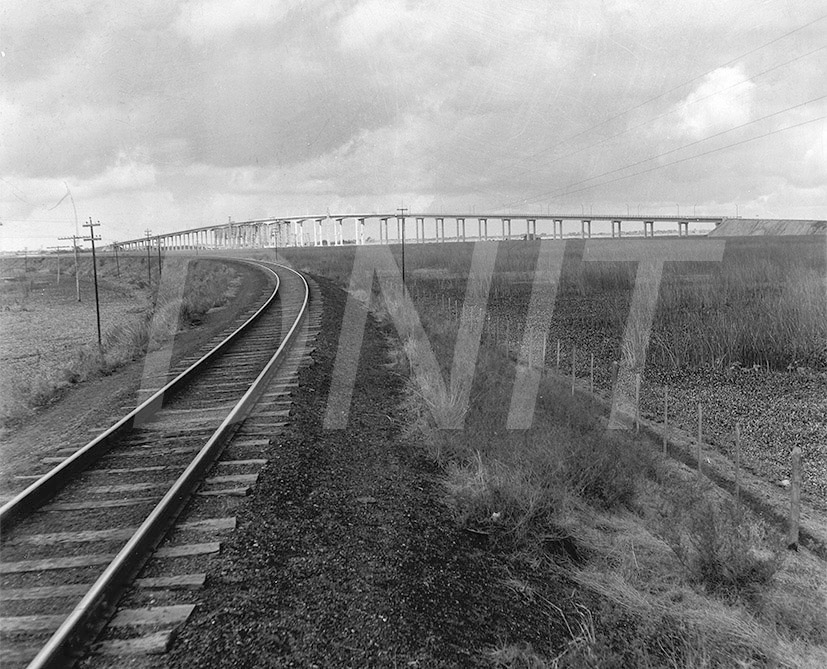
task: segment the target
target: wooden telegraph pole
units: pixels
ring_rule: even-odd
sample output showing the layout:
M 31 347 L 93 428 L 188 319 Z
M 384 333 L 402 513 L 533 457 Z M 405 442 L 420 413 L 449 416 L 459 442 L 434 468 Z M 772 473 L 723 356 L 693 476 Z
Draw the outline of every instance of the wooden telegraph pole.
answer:
M 407 209 L 403 207 L 398 209 L 399 215 L 401 219 L 402 255 L 402 275 L 403 289 L 405 285 L 405 214 L 407 213 Z
M 113 242 L 112 246 L 115 254 L 116 264 L 116 269 L 118 278 L 120 278 L 120 274 L 119 261 L 118 252 L 119 246 L 118 242 Z
M 56 286 L 57 284 L 59 287 L 61 271 L 60 262 L 60 256 L 61 250 L 69 248 L 69 247 L 61 245 L 57 245 L 59 246 L 47 247 L 51 250 L 55 250 L 57 257 L 57 275 Z
M 61 237 L 58 240 L 72 240 L 73 244 L 75 270 L 76 288 L 76 293 L 77 301 L 81 302 L 81 296 L 79 288 L 79 280 L 78 257 L 78 241 L 83 238 L 78 235 L 71 235 L 73 236 Z
M 150 265 L 151 261 L 151 257 L 150 253 L 151 249 L 151 230 L 146 228 L 145 233 L 146 237 L 147 259 L 148 285 L 149 288 L 151 288 L 151 267 Z
M 89 222 L 84 224 L 83 227 L 91 229 L 89 237 L 85 237 L 84 241 L 91 241 L 93 265 L 93 272 L 95 291 L 96 314 L 97 324 L 97 332 L 99 349 L 102 345 L 101 326 L 98 285 L 96 265 L 96 252 L 95 241 L 102 238 L 95 235 L 94 228 L 100 226 L 100 222 L 93 223 L 90 216 Z

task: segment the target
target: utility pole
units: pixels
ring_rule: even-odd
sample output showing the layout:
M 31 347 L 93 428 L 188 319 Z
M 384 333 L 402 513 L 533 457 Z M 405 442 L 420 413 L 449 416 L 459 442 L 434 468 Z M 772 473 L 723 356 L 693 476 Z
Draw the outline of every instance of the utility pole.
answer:
M 150 267 L 151 259 L 150 253 L 151 247 L 151 230 L 147 228 L 145 231 L 146 238 L 147 258 L 148 285 L 151 290 L 151 265 Z
M 161 244 L 161 237 L 160 235 L 156 237 L 157 243 L 158 262 L 159 272 L 159 284 L 162 270 Z
M 96 264 L 96 252 L 95 241 L 101 239 L 100 235 L 95 237 L 94 228 L 100 226 L 100 222 L 93 223 L 91 216 L 88 223 L 82 226 L 90 228 L 90 236 L 83 240 L 91 242 L 93 264 L 93 271 L 95 291 L 96 314 L 97 322 L 97 332 L 99 348 L 102 346 L 99 297 Z
M 47 247 L 51 250 L 55 250 L 57 257 L 57 278 L 56 285 L 59 286 L 61 273 L 60 270 L 60 256 L 61 250 L 68 248 L 67 246 L 57 245 L 59 246 Z
M 67 240 L 71 239 L 73 243 L 76 287 L 76 293 L 77 301 L 81 302 L 81 296 L 79 288 L 79 279 L 78 256 L 78 241 L 82 239 L 78 234 L 65 237 L 60 237 L 59 240 Z
M 401 219 L 401 238 L 402 244 L 402 264 L 401 271 L 402 269 L 402 274 L 403 290 L 405 285 L 405 215 L 407 212 L 406 208 L 402 207 L 397 210 L 399 215 Z
M 119 246 L 118 242 L 113 242 L 112 246 L 115 254 L 116 264 L 116 269 L 118 278 L 120 278 L 119 260 L 118 253 Z

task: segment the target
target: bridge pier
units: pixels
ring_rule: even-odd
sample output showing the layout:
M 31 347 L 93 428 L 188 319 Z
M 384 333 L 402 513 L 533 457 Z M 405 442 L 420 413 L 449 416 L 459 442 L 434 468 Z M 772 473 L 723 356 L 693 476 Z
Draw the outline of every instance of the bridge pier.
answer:
M 563 240 L 563 219 L 553 219 L 553 239 L 558 239 L 558 226 L 559 228 L 559 239 Z
M 397 242 L 403 240 L 402 217 L 393 213 L 386 215 L 376 213 L 360 215 L 319 216 L 299 219 L 285 219 L 271 218 L 236 222 L 230 216 L 227 222 L 195 229 L 169 232 L 152 236 L 152 245 L 157 244 L 159 249 L 177 252 L 205 249 L 269 248 L 280 245 L 309 246 L 344 245 L 343 220 L 353 217 L 355 245 L 367 244 L 366 220 L 378 220 L 379 228 L 378 244 L 390 244 L 390 219 L 395 217 L 397 222 Z M 655 237 L 654 224 L 676 225 L 678 237 L 689 237 L 691 223 L 719 224 L 725 219 L 708 216 L 685 218 L 678 216 L 654 216 L 648 219 L 639 216 L 591 215 L 588 219 L 581 210 L 581 217 L 547 213 L 535 217 L 528 214 L 516 214 L 517 220 L 526 220 L 525 239 L 537 238 L 537 220 L 553 222 L 552 238 L 564 240 L 564 222 L 581 220 L 580 238 L 592 238 L 592 222 L 596 220 L 611 222 L 611 238 L 623 238 L 623 223 L 636 225 L 639 220 L 642 224 L 644 238 Z M 406 217 L 414 219 L 416 243 L 429 242 L 426 232 L 428 218 L 434 219 L 434 242 L 500 239 L 509 240 L 514 239 L 513 216 L 493 214 L 493 220 L 500 219 L 501 233 L 488 237 L 488 215 L 473 213 L 470 218 L 463 215 L 449 214 L 456 222 L 455 236 L 446 237 L 445 216 L 427 213 L 418 215 L 414 212 Z M 123 241 L 119 247 L 124 250 L 146 250 L 146 239 Z M 477 218 L 478 227 L 477 238 L 467 232 L 466 221 Z M 313 228 L 312 241 L 309 230 L 305 231 L 305 221 Z M 332 234 L 327 234 L 326 221 L 331 221 Z

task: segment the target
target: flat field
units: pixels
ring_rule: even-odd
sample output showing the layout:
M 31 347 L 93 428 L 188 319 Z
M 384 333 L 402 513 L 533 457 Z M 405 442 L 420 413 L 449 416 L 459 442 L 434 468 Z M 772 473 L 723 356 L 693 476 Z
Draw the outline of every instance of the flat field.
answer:
M 74 276 L 63 275 L 58 285 L 54 271 L 41 270 L 24 274 L 4 273 L 6 280 L 0 287 L 0 363 L 6 375 L 26 376 L 39 370 L 48 371 L 62 365 L 68 354 L 79 346 L 96 341 L 96 312 L 93 287 L 85 276 L 81 283 L 81 302 L 76 299 Z M 106 329 L 134 318 L 146 309 L 146 296 L 126 287 L 114 289 L 107 285 L 100 292 L 101 320 L 102 328 Z
M 697 429 L 698 405 L 702 404 L 704 441 L 731 456 L 736 422 L 740 424 L 743 464 L 764 479 L 782 485 L 790 476 L 790 452 L 796 445 L 802 449 L 804 502 L 822 510 L 827 509 L 827 249 L 824 237 L 757 238 L 656 240 L 673 260 L 665 262 L 645 358 L 630 361 L 641 374 L 641 412 L 656 420 L 662 415 L 664 389 L 669 387 L 671 424 L 695 435 Z M 570 374 L 573 349 L 577 376 L 588 381 L 593 359 L 596 388 L 611 391 L 614 363 L 631 354 L 622 344 L 634 291 L 638 263 L 627 258 L 649 258 L 658 251 L 649 240 L 638 239 L 550 242 L 545 244 L 566 244 L 553 313 L 541 316 L 539 326 L 546 335 L 546 367 L 559 366 L 562 373 Z M 470 275 L 473 244 L 405 244 L 406 285 L 419 310 L 442 310 L 445 320 L 457 319 L 467 287 L 488 293 L 484 339 L 508 348 L 516 358 L 524 337 L 533 281 L 538 264 L 540 241 L 497 242 L 497 260 L 492 277 Z M 355 247 L 283 250 L 284 257 L 298 268 L 321 274 L 348 285 Z M 683 250 L 691 250 L 697 260 L 683 260 Z M 401 266 L 401 246 L 391 248 Z M 439 361 L 447 373 L 451 359 Z
M 0 352 L 0 417 L 4 422 L 27 415 L 33 406 L 50 401 L 55 391 L 73 382 L 79 357 L 97 350 L 96 306 L 90 259 L 81 258 L 79 274 L 81 302 L 77 300 L 73 261 L 69 256 L 60 258 L 61 277 L 58 284 L 57 257 L 5 259 L 0 265 Z M 143 320 L 148 304 L 148 294 L 136 278 L 139 268 L 137 263 L 125 258 L 119 258 L 120 278 L 113 258 L 99 258 L 99 293 L 102 332 L 135 327 Z

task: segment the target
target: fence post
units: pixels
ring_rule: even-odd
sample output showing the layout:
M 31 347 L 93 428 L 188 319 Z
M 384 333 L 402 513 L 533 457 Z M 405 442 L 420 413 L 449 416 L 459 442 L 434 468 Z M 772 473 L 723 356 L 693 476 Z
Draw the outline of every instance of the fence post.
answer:
M 697 466 L 699 476 L 702 472 L 702 449 L 703 427 L 702 429 L 703 421 L 703 405 L 699 401 L 698 406 L 698 420 L 697 443 Z
M 591 353 L 590 360 L 590 393 L 594 395 L 594 355 L 595 354 Z
M 735 428 L 735 460 L 734 465 L 735 469 L 734 476 L 736 509 L 740 515 L 740 442 L 741 438 L 740 433 L 740 423 L 736 421 Z
M 613 391 L 618 377 L 619 365 L 617 361 L 613 361 L 612 364 L 611 390 Z
M 560 369 L 561 357 L 561 342 L 559 338 L 557 341 L 557 351 L 556 366 L 556 370 L 558 373 Z
M 542 363 L 541 367 L 544 371 L 545 369 L 546 364 L 547 342 L 547 338 L 544 338 L 543 342 L 542 357 Z
M 639 372 L 635 374 L 635 431 L 638 432 L 640 431 L 640 396 L 641 376 Z
M 573 345 L 572 348 L 571 374 L 571 391 L 572 397 L 575 393 L 576 367 L 575 368 L 576 360 L 576 345 Z
M 792 465 L 791 498 L 788 549 L 798 551 L 799 535 L 800 501 L 801 475 L 801 448 L 797 446 L 792 449 Z

